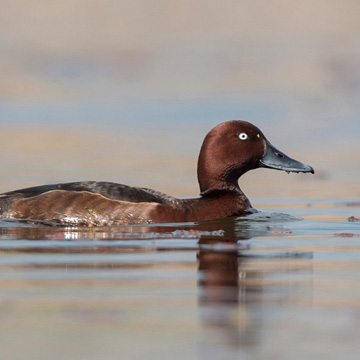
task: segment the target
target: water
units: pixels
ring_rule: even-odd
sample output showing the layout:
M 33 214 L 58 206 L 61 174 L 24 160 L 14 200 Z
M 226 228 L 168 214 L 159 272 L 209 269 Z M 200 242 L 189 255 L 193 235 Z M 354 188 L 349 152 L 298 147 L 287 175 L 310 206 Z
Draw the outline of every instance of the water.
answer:
M 360 222 L 347 221 L 351 216 L 360 217 L 359 204 L 343 198 L 336 201 L 289 199 L 281 203 L 270 199 L 258 199 L 254 203 L 262 212 L 247 217 L 213 222 L 101 228 L 66 228 L 2 220 L 0 224 L 0 340 L 3 353 L 10 359 L 99 359 L 219 359 L 320 359 L 356 359 L 360 349 Z
M 21 360 L 44 359 L 231 359 L 358 359 L 360 320 L 360 223 L 347 221 L 353 216 L 360 219 L 359 112 L 360 75 L 359 60 L 360 4 L 356 1 L 229 1 L 225 2 L 189 1 L 94 1 L 75 7 L 73 1 L 54 2 L 25 0 L 1 2 L 0 79 L 0 193 L 29 186 L 84 180 L 105 180 L 154 189 L 176 196 L 197 197 L 196 162 L 202 140 L 211 127 L 230 119 L 245 119 L 257 125 L 274 145 L 288 155 L 314 167 L 317 174 L 290 176 L 261 168 L 240 178 L 240 186 L 260 213 L 249 217 L 197 224 L 76 229 L 0 220 L 0 335 L 1 359 Z

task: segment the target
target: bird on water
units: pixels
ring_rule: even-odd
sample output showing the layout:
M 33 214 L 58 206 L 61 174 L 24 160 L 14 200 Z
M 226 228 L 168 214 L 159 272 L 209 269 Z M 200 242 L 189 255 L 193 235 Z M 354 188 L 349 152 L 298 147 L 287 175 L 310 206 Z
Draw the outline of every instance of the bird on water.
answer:
M 289 157 L 274 147 L 257 127 L 248 122 L 240 120 L 232 120 L 221 123 L 210 130 L 203 141 L 198 160 L 197 173 L 200 190 L 200 198 L 179 199 L 148 188 L 133 187 L 116 183 L 100 181 L 85 181 L 38 186 L 7 192 L 0 195 L 0 218 L 28 219 L 77 226 L 97 226 L 143 224 L 213 220 L 245 215 L 254 211 L 249 200 L 239 187 L 238 180 L 247 171 L 262 167 L 290 172 L 314 173 L 313 168 Z

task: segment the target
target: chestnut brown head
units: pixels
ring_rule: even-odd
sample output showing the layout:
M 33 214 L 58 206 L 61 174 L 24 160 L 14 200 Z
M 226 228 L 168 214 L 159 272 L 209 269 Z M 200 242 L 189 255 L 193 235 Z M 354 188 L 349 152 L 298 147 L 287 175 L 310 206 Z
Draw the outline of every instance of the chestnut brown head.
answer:
M 248 122 L 239 120 L 232 120 L 220 124 L 213 128 L 206 136 L 202 145 L 198 161 L 198 177 L 201 194 L 216 190 L 228 190 L 230 191 L 239 189 L 238 180 L 241 175 L 250 170 L 260 167 L 266 167 L 291 172 L 309 172 L 314 173 L 314 170 L 309 166 L 292 159 L 272 146 L 261 131 L 255 126 Z

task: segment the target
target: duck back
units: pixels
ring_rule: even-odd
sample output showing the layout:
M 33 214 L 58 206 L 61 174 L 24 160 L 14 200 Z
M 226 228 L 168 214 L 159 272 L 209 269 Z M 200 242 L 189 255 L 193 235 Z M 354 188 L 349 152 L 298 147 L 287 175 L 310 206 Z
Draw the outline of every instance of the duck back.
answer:
M 99 181 L 79 181 L 81 182 L 76 182 L 53 184 L 31 187 L 8 192 L 4 193 L 0 195 L 0 217 L 5 217 L 14 202 L 18 200 L 36 197 L 53 191 L 60 190 L 75 192 L 88 192 L 101 195 L 109 199 L 136 203 L 145 202 L 172 205 L 176 204 L 177 199 L 161 192 L 146 188 L 135 187 L 111 182 Z

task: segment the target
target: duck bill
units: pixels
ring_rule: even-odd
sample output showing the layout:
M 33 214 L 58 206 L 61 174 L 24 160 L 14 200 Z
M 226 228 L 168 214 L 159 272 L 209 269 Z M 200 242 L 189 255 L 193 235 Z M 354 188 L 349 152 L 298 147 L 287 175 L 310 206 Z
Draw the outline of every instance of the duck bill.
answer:
M 314 174 L 314 169 L 310 166 L 293 159 L 288 156 L 277 149 L 266 140 L 266 147 L 265 152 L 263 156 L 259 161 L 259 166 L 262 167 L 269 168 L 289 172 L 293 172 L 300 173 L 298 172 L 306 173 L 310 173 Z

